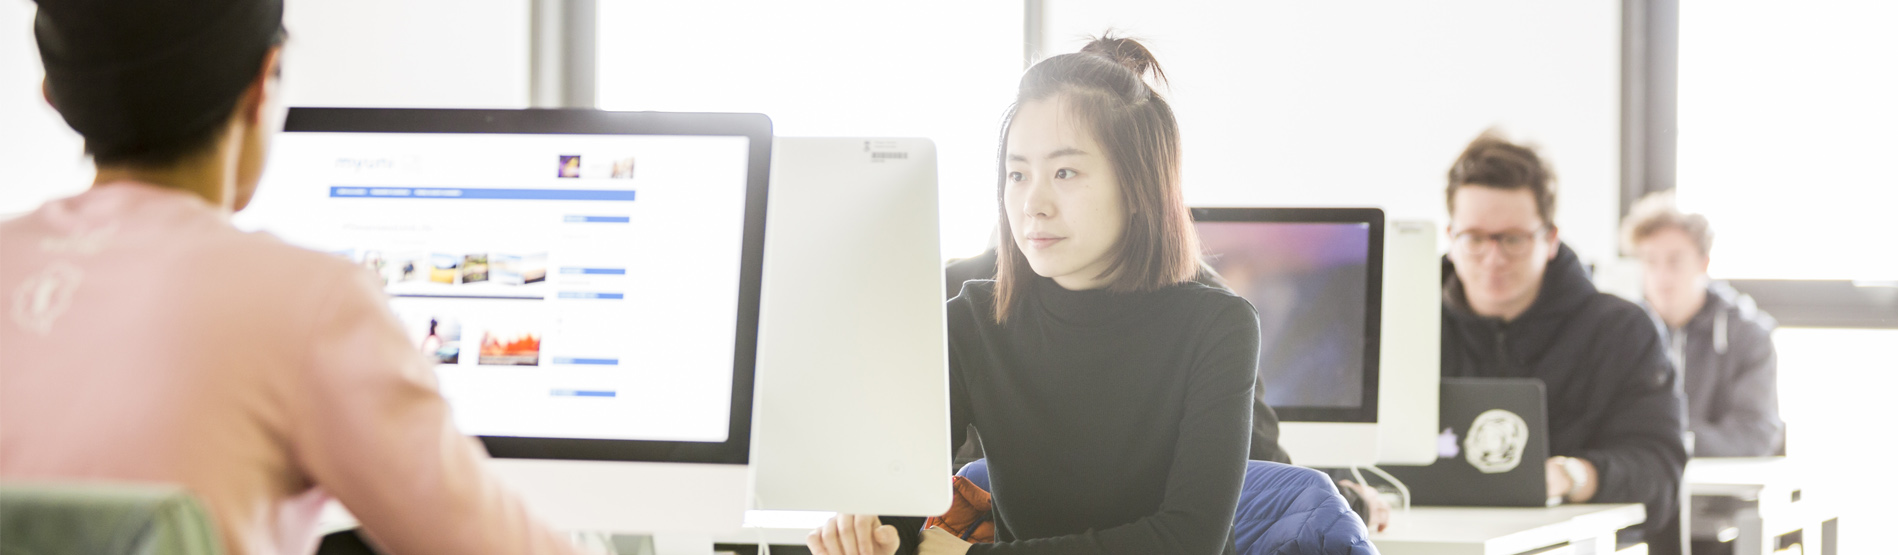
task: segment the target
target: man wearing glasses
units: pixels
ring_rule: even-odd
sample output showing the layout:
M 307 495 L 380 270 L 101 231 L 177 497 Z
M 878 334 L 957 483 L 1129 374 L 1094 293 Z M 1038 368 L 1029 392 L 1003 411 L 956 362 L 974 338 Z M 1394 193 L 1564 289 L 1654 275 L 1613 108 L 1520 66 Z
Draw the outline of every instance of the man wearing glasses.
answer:
M 1542 379 L 1547 390 L 1551 456 L 1547 470 L 1548 496 L 1571 502 L 1645 502 L 1648 516 L 1643 532 L 1651 553 L 1676 553 L 1681 546 L 1676 502 L 1687 455 L 1683 441 L 1685 402 L 1656 324 L 1639 306 L 1595 289 L 1577 255 L 1560 241 L 1552 218 L 1556 202 L 1552 173 L 1533 149 L 1508 142 L 1491 130 L 1472 141 L 1448 172 L 1451 250 L 1446 258 L 1442 335 L 1442 374 L 1447 377 L 1525 377 Z

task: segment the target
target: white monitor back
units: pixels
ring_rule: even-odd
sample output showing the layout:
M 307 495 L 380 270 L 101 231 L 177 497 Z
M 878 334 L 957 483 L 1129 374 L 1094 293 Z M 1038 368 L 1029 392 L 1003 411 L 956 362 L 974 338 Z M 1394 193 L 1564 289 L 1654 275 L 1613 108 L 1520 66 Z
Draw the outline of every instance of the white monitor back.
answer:
M 1438 414 L 1440 373 L 1441 261 L 1437 246 L 1438 228 L 1430 220 L 1389 220 L 1385 227 L 1382 319 L 1381 324 L 1379 410 L 1377 464 L 1426 465 L 1437 461 Z
M 942 514 L 951 503 L 946 328 L 939 237 L 935 147 L 928 139 L 778 138 L 774 144 L 764 266 L 752 451 L 753 509 L 921 516 Z

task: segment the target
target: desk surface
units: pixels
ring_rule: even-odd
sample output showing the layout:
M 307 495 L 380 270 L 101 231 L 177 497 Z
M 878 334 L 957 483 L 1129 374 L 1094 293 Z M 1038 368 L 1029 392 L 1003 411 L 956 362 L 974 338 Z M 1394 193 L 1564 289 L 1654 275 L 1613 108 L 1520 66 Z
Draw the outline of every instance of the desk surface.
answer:
M 1617 530 L 1645 522 L 1645 510 L 1641 504 L 1587 504 L 1540 508 L 1413 507 L 1407 514 L 1398 510 L 1389 529 L 1370 538 L 1386 554 L 1431 553 L 1516 554 L 1573 541 L 1606 537 L 1611 544 Z M 801 545 L 809 531 L 829 517 L 830 513 L 751 511 L 747 518 L 748 528 L 740 532 L 718 536 L 718 542 L 751 544 L 760 543 Z
M 1810 475 L 1806 467 L 1783 457 L 1765 457 L 1761 458 L 1692 458 L 1686 467 L 1684 481 L 1695 495 L 1734 495 L 1757 492 L 1770 488 L 1793 490 L 1803 488 Z
M 1379 549 L 1386 554 L 1433 553 L 1462 553 L 1496 555 L 1522 553 L 1569 542 L 1606 537 L 1612 546 L 1613 536 L 1618 530 L 1645 522 L 1645 506 L 1638 504 L 1588 504 L 1538 508 L 1415 507 L 1407 512 L 1395 511 L 1389 529 L 1370 537 Z
M 1750 515 L 1739 519 L 1756 524 L 1759 530 L 1746 531 L 1774 536 L 1814 526 L 1837 517 L 1836 500 L 1828 499 L 1827 492 L 1839 489 L 1820 482 L 1829 478 L 1812 466 L 1781 457 L 1757 458 L 1697 458 L 1689 461 L 1683 480 L 1695 498 L 1728 497 L 1745 503 Z M 1723 509 L 1718 518 L 1693 520 L 1694 533 L 1702 535 L 1723 533 L 1717 528 L 1734 524 L 1735 509 Z

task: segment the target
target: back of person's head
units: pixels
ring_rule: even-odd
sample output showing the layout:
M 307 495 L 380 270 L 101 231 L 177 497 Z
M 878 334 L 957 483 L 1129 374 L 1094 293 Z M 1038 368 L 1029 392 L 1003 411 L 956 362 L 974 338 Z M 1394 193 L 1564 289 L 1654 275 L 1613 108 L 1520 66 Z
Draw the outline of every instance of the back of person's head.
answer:
M 283 41 L 282 0 L 38 0 L 35 33 L 45 70 L 47 98 L 68 124 L 84 138 L 86 150 L 100 166 L 165 166 L 212 146 L 226 127 L 247 87 L 257 78 L 270 49 Z
M 1674 191 L 1664 191 L 1647 195 L 1634 204 L 1622 227 L 1623 249 L 1629 253 L 1635 253 L 1638 245 L 1657 234 L 1669 230 L 1677 230 L 1685 234 L 1692 242 L 1702 257 L 1710 256 L 1714 237 L 1708 221 L 1703 215 L 1683 213 L 1677 208 Z
M 1168 103 L 1153 87 L 1167 78 L 1149 49 L 1133 39 L 1104 36 L 1089 43 L 1080 52 L 1054 56 L 1036 63 L 1021 78 L 1016 99 L 1006 113 L 998 159 L 998 200 L 1003 200 L 1007 185 L 1007 137 L 1019 108 L 1031 102 L 1054 100 L 1098 142 L 1112 166 L 1127 215 L 1124 233 L 1109 256 L 1114 257 L 1105 274 L 1111 278 L 1106 289 L 1116 292 L 1149 291 L 1191 280 L 1199 272 L 1198 243 L 1180 187 L 1180 136 L 1176 118 Z M 1035 276 L 1020 248 L 1015 243 L 1006 207 L 1001 205 L 996 296 L 997 319 L 1005 321 Z
M 1463 186 L 1479 186 L 1505 190 L 1526 190 L 1533 196 L 1537 212 L 1544 225 L 1553 225 L 1557 198 L 1554 173 L 1533 146 L 1520 144 L 1506 140 L 1495 128 L 1485 131 L 1470 143 L 1453 164 L 1447 174 L 1446 202 L 1453 216 L 1455 212 L 1456 191 Z

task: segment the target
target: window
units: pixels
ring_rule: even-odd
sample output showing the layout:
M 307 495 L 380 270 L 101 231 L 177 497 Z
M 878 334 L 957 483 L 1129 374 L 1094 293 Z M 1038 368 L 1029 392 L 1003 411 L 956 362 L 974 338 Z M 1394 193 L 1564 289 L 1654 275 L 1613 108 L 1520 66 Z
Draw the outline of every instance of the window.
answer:
M 1898 167 L 1898 69 L 1898 4 L 1873 0 L 1842 0 L 1793 4 L 1758 2 L 1684 2 L 1680 3 L 1677 192 L 1682 209 L 1707 215 L 1717 234 L 1710 273 L 1716 278 L 1762 280 L 1854 280 L 1859 282 L 1898 281 Z M 1808 461 L 1878 460 L 1890 448 L 1861 431 L 1865 424 L 1886 418 L 1880 393 L 1892 389 L 1898 366 L 1892 348 L 1898 332 L 1890 329 L 1789 328 L 1776 331 L 1782 416 L 1788 424 L 1788 455 Z M 1838 299 L 1864 298 L 1889 304 L 1889 295 L 1841 293 L 1838 281 L 1777 283 L 1778 305 L 1762 307 L 1803 320 L 1846 322 L 1869 327 L 1887 327 L 1867 318 L 1877 307 L 1837 307 Z M 1859 522 L 1887 522 L 1898 516 L 1888 502 L 1837 495 L 1839 513 Z M 1858 486 L 1850 477 L 1834 477 L 1810 490 L 1849 492 Z M 1844 533 L 1842 553 L 1874 548 L 1862 534 Z
M 779 136 L 906 136 L 931 138 L 937 146 L 944 257 L 976 255 L 986 247 L 995 219 L 996 152 L 1002 114 L 1012 99 L 1022 69 L 1024 8 L 1021 1 L 958 2 L 937 0 L 895 3 L 863 0 L 826 0 L 811 2 L 601 2 L 598 14 L 598 105 L 607 110 L 760 112 L 771 116 Z
M 1892 346 L 1898 343 L 1898 330 L 1789 328 L 1774 333 L 1780 379 L 1780 408 L 1787 427 L 1787 455 L 1806 462 L 1816 473 L 1806 495 L 1824 494 L 1827 505 L 1853 523 L 1888 523 L 1898 519 L 1898 508 L 1884 495 L 1860 495 L 1866 487 L 1864 470 L 1876 476 L 1878 465 L 1890 460 L 1891 447 L 1879 424 L 1889 420 L 1889 392 L 1898 389 L 1898 359 Z M 1875 552 L 1887 548 L 1876 532 L 1850 523 L 1851 530 L 1841 533 L 1839 553 Z
M 1706 214 L 1718 235 L 1710 274 L 1720 278 L 1898 280 L 1898 217 L 1898 118 L 1898 10 L 1898 4 L 1876 0 L 1850 0 L 1792 4 L 1761 2 L 1683 2 L 1680 13 L 1678 196 L 1683 209 Z

